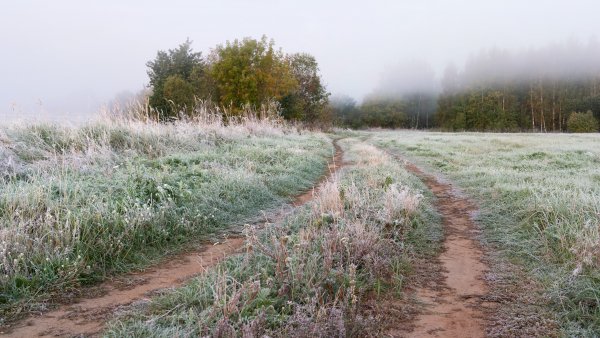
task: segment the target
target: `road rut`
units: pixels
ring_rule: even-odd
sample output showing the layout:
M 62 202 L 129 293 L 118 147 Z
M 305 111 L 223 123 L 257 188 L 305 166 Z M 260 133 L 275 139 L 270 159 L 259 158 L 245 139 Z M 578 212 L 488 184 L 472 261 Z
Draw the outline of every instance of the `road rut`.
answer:
M 472 213 L 478 209 L 469 200 L 464 197 L 449 183 L 445 182 L 434 176 L 426 173 L 413 164 L 406 162 L 406 168 L 418 176 L 436 196 L 436 207 L 442 218 L 445 236 L 443 244 L 443 250 L 438 258 L 437 267 L 441 272 L 441 278 L 415 290 L 416 300 L 424 305 L 424 310 L 414 318 L 410 326 L 413 330 L 407 333 L 404 328 L 391 329 L 390 336 L 399 337 L 485 337 L 485 317 L 484 309 L 480 307 L 481 299 L 488 293 L 488 287 L 483 279 L 488 267 L 482 259 L 483 253 L 476 239 L 477 228 L 472 219 Z

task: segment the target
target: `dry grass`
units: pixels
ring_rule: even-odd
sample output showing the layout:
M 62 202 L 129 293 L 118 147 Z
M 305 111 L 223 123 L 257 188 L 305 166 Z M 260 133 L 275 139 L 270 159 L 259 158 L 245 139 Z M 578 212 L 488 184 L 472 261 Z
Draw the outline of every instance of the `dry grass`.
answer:
M 126 117 L 104 119 L 82 126 L 14 124 L 0 128 L 0 226 L 0 304 L 4 319 L 24 309 L 43 307 L 43 301 L 68 295 L 81 284 L 93 282 L 113 272 L 147 264 L 160 255 L 183 245 L 189 238 L 206 236 L 227 226 L 237 224 L 267 208 L 275 206 L 312 183 L 321 173 L 331 150 L 330 142 L 324 135 L 316 133 L 299 133 L 295 127 L 284 124 L 281 120 L 250 113 L 224 124 L 222 113 L 207 111 L 193 119 L 184 119 L 166 124 Z
M 365 310 L 364 301 L 388 290 L 397 290 L 403 279 L 404 270 L 396 268 L 412 255 L 410 240 L 400 236 L 430 227 L 430 223 L 423 222 L 429 203 L 419 192 L 423 187 L 417 179 L 409 174 L 398 164 L 374 149 L 355 140 L 343 140 L 347 160 L 362 158 L 361 162 L 347 168 L 324 184 L 310 204 L 289 216 L 283 224 L 272 225 L 259 232 L 256 227 L 247 227 L 247 251 L 245 255 L 232 258 L 222 264 L 219 269 L 197 279 L 188 285 L 155 300 L 146 311 L 130 313 L 112 324 L 107 336 L 162 336 L 166 335 L 185 336 L 194 335 L 224 337 L 247 336 L 349 337 L 356 336 L 378 336 L 381 319 Z

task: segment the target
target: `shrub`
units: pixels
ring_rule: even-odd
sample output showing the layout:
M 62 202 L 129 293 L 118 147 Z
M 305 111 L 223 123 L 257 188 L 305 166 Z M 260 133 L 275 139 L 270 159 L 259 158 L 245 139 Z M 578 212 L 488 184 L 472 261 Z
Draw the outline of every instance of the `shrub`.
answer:
M 574 133 L 585 133 L 598 132 L 599 126 L 598 121 L 593 115 L 592 111 L 588 110 L 586 113 L 578 112 L 572 112 L 569 117 L 567 123 L 567 127 L 569 132 Z

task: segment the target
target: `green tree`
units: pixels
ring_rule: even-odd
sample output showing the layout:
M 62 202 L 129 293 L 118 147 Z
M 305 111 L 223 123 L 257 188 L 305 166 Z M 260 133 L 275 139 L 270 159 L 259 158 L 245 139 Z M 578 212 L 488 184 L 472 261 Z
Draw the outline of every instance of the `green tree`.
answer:
M 163 88 L 164 99 L 172 106 L 171 111 L 184 112 L 190 114 L 194 107 L 195 101 L 194 88 L 192 84 L 184 79 L 179 75 L 170 75 L 165 81 Z
M 576 133 L 583 133 L 598 132 L 599 126 L 598 121 L 593 115 L 592 111 L 587 111 L 586 113 L 578 112 L 572 112 L 569 117 L 567 121 L 567 127 L 569 132 Z
M 282 52 L 275 50 L 273 40 L 268 41 L 264 35 L 261 40 L 246 38 L 242 40 L 235 40 L 216 47 L 211 56 L 210 74 L 216 86 L 216 95 L 220 104 L 224 106 L 230 106 L 233 113 L 240 112 L 246 104 L 256 107 L 271 100 L 279 101 L 290 92 L 296 89 L 298 85 Z
M 158 51 L 156 58 L 146 64 L 148 68 L 147 73 L 149 77 L 152 90 L 152 94 L 149 100 L 150 105 L 158 111 L 160 120 L 166 120 L 174 118 L 184 109 L 189 114 L 194 107 L 190 102 L 190 87 L 192 92 L 191 98 L 196 94 L 198 88 L 193 85 L 193 82 L 199 78 L 200 74 L 204 74 L 205 65 L 200 52 L 194 53 L 191 47 L 192 42 L 188 39 L 177 48 L 166 51 Z M 167 92 L 165 87 L 167 83 L 169 79 L 169 87 Z
M 317 121 L 323 122 L 331 120 L 331 116 L 327 116 L 332 110 L 326 109 L 328 102 L 329 94 L 322 83 L 319 73 L 318 63 L 312 55 L 304 53 L 297 53 L 288 56 L 287 59 L 292 74 L 297 84 L 293 90 L 282 98 L 281 103 L 283 116 L 288 119 L 300 120 L 313 123 Z

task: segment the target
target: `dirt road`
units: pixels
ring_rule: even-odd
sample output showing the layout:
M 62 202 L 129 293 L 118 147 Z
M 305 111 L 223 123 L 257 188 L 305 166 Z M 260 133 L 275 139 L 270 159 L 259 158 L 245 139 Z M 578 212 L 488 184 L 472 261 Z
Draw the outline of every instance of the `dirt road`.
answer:
M 415 290 L 415 294 L 417 301 L 424 304 L 424 310 L 414 318 L 410 326 L 413 330 L 406 332 L 404 328 L 391 329 L 390 336 L 399 337 L 485 337 L 485 322 L 483 309 L 479 308 L 480 299 L 487 293 L 487 286 L 483 279 L 485 272 L 488 268 L 482 260 L 483 254 L 475 238 L 476 227 L 471 217 L 472 213 L 476 208 L 469 200 L 463 197 L 454 189 L 452 185 L 424 172 L 416 166 L 410 163 L 406 163 L 407 169 L 419 176 L 436 197 L 436 207 L 442 217 L 445 236 L 443 244 L 443 250 L 438 259 L 437 267 L 441 272 L 441 278 Z

